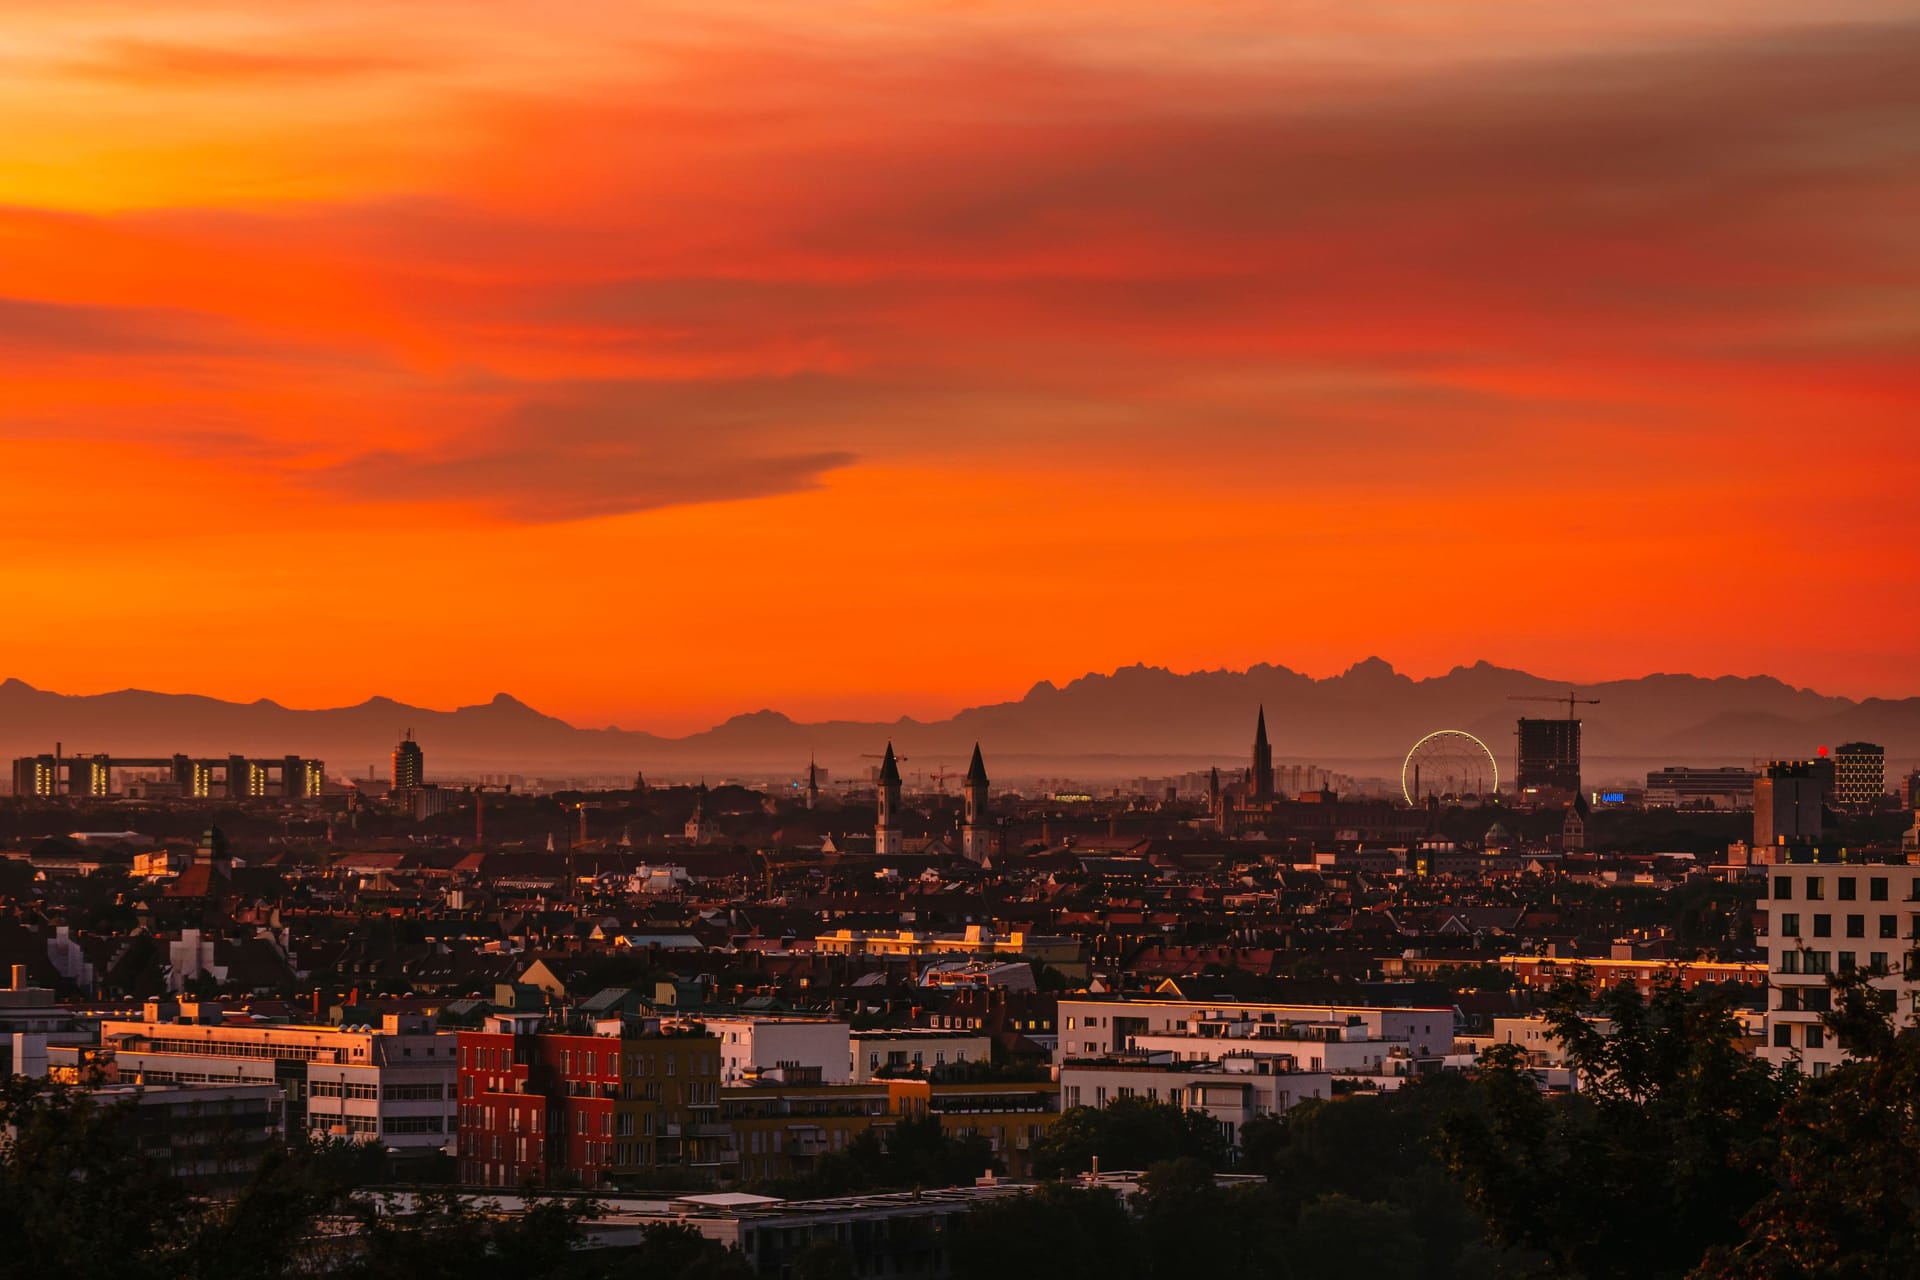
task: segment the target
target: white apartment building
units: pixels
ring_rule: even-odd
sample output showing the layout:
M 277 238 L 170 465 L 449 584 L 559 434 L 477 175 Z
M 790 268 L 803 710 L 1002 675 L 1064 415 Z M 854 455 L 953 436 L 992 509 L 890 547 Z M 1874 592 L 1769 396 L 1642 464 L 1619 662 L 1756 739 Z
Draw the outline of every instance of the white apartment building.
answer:
M 285 1092 L 287 1127 L 313 1134 L 377 1143 L 401 1155 L 453 1149 L 456 1111 L 456 1033 L 438 1031 L 432 1018 L 419 1015 L 386 1015 L 379 1025 L 299 1025 L 228 1016 L 215 1004 L 154 1000 L 141 1020 L 104 1020 L 101 1025 L 101 1048 L 112 1051 L 121 1081 L 152 1084 L 276 1084 Z
M 1450 1008 L 1390 1008 L 1348 1005 L 1308 1005 L 1221 1001 L 1212 1002 L 1154 998 L 1116 999 L 1062 997 L 1058 1005 L 1056 1066 L 1083 1059 L 1097 1059 L 1139 1049 L 1139 1037 L 1184 1035 L 1195 1022 L 1244 1022 L 1257 1026 L 1356 1026 L 1364 1040 L 1398 1044 L 1409 1058 L 1437 1058 L 1452 1052 L 1455 1038 L 1455 1011 Z M 1324 1066 L 1330 1051 L 1320 1054 Z
M 1174 1062 L 1219 1062 L 1243 1057 L 1285 1060 L 1288 1070 L 1371 1077 L 1411 1075 L 1412 1062 L 1406 1041 L 1375 1039 L 1363 1023 L 1327 1019 L 1323 1012 L 1312 1018 L 1296 1019 L 1251 1015 L 1236 1009 L 1193 1014 L 1180 1026 L 1169 1031 L 1136 1033 L 1129 1038 L 1131 1051 Z
M 934 1072 L 953 1065 L 991 1062 L 991 1038 L 984 1034 L 937 1028 L 905 1028 L 851 1032 L 851 1081 L 865 1084 L 879 1078 Z
M 1894 993 L 1901 1020 L 1920 1009 L 1920 989 L 1908 964 L 1908 944 L 1920 935 L 1920 869 L 1907 864 L 1786 861 L 1755 869 L 1765 875 L 1766 950 L 1769 972 L 1768 1008 L 1762 1057 L 1775 1064 L 1792 1062 L 1811 1075 L 1823 1075 L 1846 1056 L 1821 1021 L 1831 1007 L 1829 976 L 1857 968 L 1869 971 L 1874 986 Z
M 1246 1123 L 1262 1115 L 1280 1115 L 1304 1099 L 1331 1097 L 1334 1074 L 1372 1077 L 1388 1087 L 1418 1071 L 1417 1059 L 1438 1060 L 1453 1050 L 1456 1014 L 1449 1008 L 1390 1008 L 1144 999 L 1063 998 L 1059 1001 L 1057 1063 L 1063 1109 L 1079 1106 L 1104 1107 L 1121 1098 L 1136 1097 L 1207 1112 L 1236 1146 Z
M 1238 1146 L 1245 1123 L 1261 1116 L 1282 1114 L 1306 1098 L 1326 1099 L 1332 1095 L 1332 1074 L 1294 1070 L 1281 1058 L 1242 1056 L 1211 1062 L 1132 1060 L 1075 1061 L 1062 1069 L 1060 1077 L 1062 1109 L 1083 1106 L 1102 1108 L 1122 1098 L 1137 1097 L 1190 1110 L 1202 1110 L 1219 1123 L 1229 1143 Z
M 735 1085 L 776 1072 L 788 1083 L 848 1084 L 852 1064 L 851 1029 L 847 1022 L 810 1018 L 770 1016 L 702 1016 L 701 1021 L 721 1044 L 721 1084 Z

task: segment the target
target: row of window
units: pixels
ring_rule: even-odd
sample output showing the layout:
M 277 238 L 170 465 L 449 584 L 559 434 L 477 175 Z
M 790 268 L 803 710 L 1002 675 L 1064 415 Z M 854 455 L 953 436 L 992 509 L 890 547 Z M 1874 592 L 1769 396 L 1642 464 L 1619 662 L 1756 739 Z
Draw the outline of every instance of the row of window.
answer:
M 509 1071 L 513 1065 L 513 1056 L 510 1049 L 488 1046 L 465 1046 L 462 1056 L 462 1068 L 489 1071 Z
M 436 1083 L 396 1083 L 385 1086 L 385 1095 L 387 1099 L 396 1101 L 437 1100 L 453 1097 L 453 1086 Z
M 335 1080 L 315 1080 L 310 1082 L 309 1093 L 315 1097 L 331 1097 L 366 1100 L 379 1098 L 379 1090 L 377 1084 Z
M 1800 974 L 1823 975 L 1835 972 L 1847 972 L 1859 968 L 1858 952 L 1849 950 L 1832 953 L 1822 950 L 1781 950 L 1774 972 L 1781 974 Z M 1873 975 L 1884 975 L 1890 972 L 1888 952 L 1869 952 L 1866 966 Z
M 1809 875 L 1804 877 L 1804 901 L 1819 901 L 1825 898 L 1828 876 Z M 1836 899 L 1843 901 L 1856 900 L 1858 891 L 1858 877 L 1852 876 L 1833 877 Z M 1772 882 L 1772 898 L 1777 901 L 1785 901 L 1794 899 L 1794 875 L 1774 875 Z M 1889 878 L 1884 876 L 1868 877 L 1868 898 L 1872 901 L 1889 901 Z M 1909 900 L 1914 896 L 1910 888 Z
M 260 1079 L 238 1074 L 224 1074 L 212 1072 L 181 1071 L 147 1068 L 143 1068 L 137 1073 L 141 1082 L 147 1084 L 257 1084 L 266 1082 Z
M 679 1053 L 625 1055 L 624 1061 L 619 1053 L 610 1051 L 562 1049 L 559 1054 L 559 1065 L 562 1076 L 613 1076 L 620 1073 L 630 1077 L 652 1076 L 658 1074 L 673 1078 L 680 1073 L 681 1057 Z M 505 1072 L 513 1067 L 513 1055 L 510 1049 L 489 1046 L 468 1045 L 462 1048 L 461 1062 L 464 1069 Z M 689 1053 L 685 1057 L 686 1074 L 693 1076 L 718 1075 L 718 1059 L 714 1055 Z
M 337 1048 L 264 1043 L 249 1043 L 232 1040 L 196 1039 L 160 1036 L 152 1039 L 147 1052 L 159 1054 L 268 1060 L 335 1061 L 340 1053 Z
M 1825 1047 L 1826 1030 L 1820 1023 L 1802 1024 L 1792 1024 L 1780 1023 L 1772 1028 L 1772 1043 L 1775 1048 L 1788 1049 L 1800 1047 L 1810 1050 L 1819 1050 Z M 1798 1047 L 1795 1043 L 1797 1030 L 1800 1043 Z
M 1832 1009 L 1831 988 L 1822 986 L 1786 986 L 1777 989 L 1778 1001 L 1776 1009 L 1783 1012 L 1801 1012 L 1826 1013 Z
M 437 1116 L 406 1116 L 404 1117 L 389 1117 L 384 1120 L 383 1131 L 390 1134 L 444 1133 L 443 1117 Z
M 536 1135 L 542 1131 L 544 1113 L 542 1109 L 464 1105 L 458 1109 L 460 1122 L 463 1127 L 494 1129 L 497 1121 L 503 1121 L 508 1133 L 519 1133 L 523 1126 L 522 1116 L 526 1117 L 524 1128 Z M 631 1111 L 616 1115 L 610 1111 L 600 1113 L 597 1122 L 587 1111 L 576 1111 L 575 1133 L 582 1136 L 596 1131 L 601 1136 L 631 1137 L 636 1135 L 635 1115 Z M 654 1132 L 654 1115 L 650 1111 L 639 1115 L 638 1134 L 651 1137 Z
M 890 1050 L 886 1056 L 886 1065 L 890 1068 L 904 1068 L 909 1066 L 909 1053 L 904 1050 Z M 918 1070 L 923 1068 L 923 1052 L 914 1050 L 910 1056 L 910 1064 L 913 1069 Z M 869 1052 L 869 1071 L 878 1071 L 882 1060 L 880 1052 Z M 946 1066 L 947 1055 L 945 1050 L 935 1050 L 935 1066 Z M 968 1062 L 966 1050 L 956 1050 L 956 1062 L 962 1063 Z
M 1801 914 L 1797 912 L 1783 912 L 1778 915 L 1780 937 L 1797 938 L 1801 936 Z M 1862 914 L 1849 914 L 1844 917 L 1845 937 L 1862 938 L 1867 936 L 1867 917 Z M 1877 917 L 1877 936 L 1884 939 L 1899 938 L 1897 914 L 1882 914 Z M 1833 929 L 1833 918 L 1832 914 L 1818 913 L 1810 916 L 1813 937 L 1831 937 Z
M 446 1118 L 438 1116 L 381 1117 L 376 1115 L 309 1113 L 308 1127 L 317 1132 L 323 1132 L 336 1128 L 344 1128 L 349 1134 L 362 1135 L 440 1134 L 448 1131 Z

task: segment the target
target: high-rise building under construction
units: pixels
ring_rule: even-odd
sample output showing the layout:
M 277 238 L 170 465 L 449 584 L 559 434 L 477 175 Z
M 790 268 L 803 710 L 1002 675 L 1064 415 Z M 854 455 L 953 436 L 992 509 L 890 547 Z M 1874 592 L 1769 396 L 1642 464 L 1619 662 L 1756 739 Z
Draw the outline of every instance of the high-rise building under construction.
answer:
M 1523 718 L 1518 721 L 1518 744 L 1516 785 L 1522 793 L 1532 790 L 1552 790 L 1578 793 L 1581 785 L 1581 721 L 1576 718 Z

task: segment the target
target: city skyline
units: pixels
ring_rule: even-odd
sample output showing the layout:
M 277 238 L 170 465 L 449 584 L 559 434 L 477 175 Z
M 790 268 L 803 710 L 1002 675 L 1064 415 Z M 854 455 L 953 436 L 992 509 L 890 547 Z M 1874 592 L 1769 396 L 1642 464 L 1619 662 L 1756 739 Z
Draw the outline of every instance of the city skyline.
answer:
M 9 1275 L 733 1280 L 1282 1277 L 1778 1280 L 1920 1276 L 1920 704 L 1911 562 L 1920 518 L 1920 8 L 1911 0 L 1199 0 L 648 0 L 14 0 L 0 22 L 0 1143 L 0 1225 Z
M 1763 678 L 1737 680 L 1661 675 L 1581 686 L 1481 663 L 1433 679 L 1413 680 L 1376 658 L 1320 681 L 1280 666 L 1183 674 L 1140 666 L 1035 688 L 1020 700 L 968 708 L 949 718 L 805 721 L 771 710 L 744 712 L 686 735 L 659 734 L 643 726 L 576 726 L 503 692 L 486 702 L 444 710 L 381 697 L 338 708 L 302 708 L 137 690 L 81 697 L 0 680 L 0 756 L 15 756 L 16 790 L 41 787 L 65 751 L 74 792 L 108 793 L 134 769 L 159 769 L 185 784 L 194 757 L 201 767 L 194 794 L 208 794 L 237 768 L 273 789 L 287 746 L 328 761 L 327 775 L 345 779 L 379 771 L 372 762 L 409 755 L 418 781 L 420 743 L 430 746 L 429 777 L 460 779 L 514 773 L 607 782 L 639 773 L 656 780 L 801 778 L 813 760 L 842 780 L 869 774 L 888 743 L 938 787 L 982 746 L 1025 777 L 1132 778 L 1167 772 L 1199 778 L 1206 765 L 1237 758 L 1250 740 L 1263 777 L 1278 763 L 1336 774 L 1375 790 L 1405 787 L 1422 746 L 1433 777 L 1451 777 L 1463 742 L 1479 753 L 1468 773 L 1495 757 L 1502 783 L 1567 789 L 1588 759 L 1590 780 L 1612 788 L 1672 766 L 1709 767 L 1814 756 L 1868 740 L 1902 773 L 1920 758 L 1920 698 L 1855 702 Z M 286 756 L 292 774 L 321 766 Z
M 1899 584 L 1913 534 L 1917 203 L 1910 139 L 1920 135 L 1920 21 L 1881 0 L 1523 10 L 1483 3 L 1268 6 L 954 6 L 714 4 L 618 8 L 284 3 L 267 13 L 217 0 L 151 8 L 93 0 L 43 7 L 1 47 L 0 102 L 20 127 L 0 147 L 0 351 L 8 675 L 76 693 L 138 685 L 316 707 L 386 692 L 439 706 L 475 703 L 503 688 L 568 721 L 684 732 L 761 705 L 802 718 L 936 716 L 1137 661 L 1195 671 L 1281 659 L 1322 676 L 1377 651 L 1417 676 L 1481 658 L 1585 683 L 1661 670 L 1755 674 L 1853 697 L 1907 695 L 1918 603 Z

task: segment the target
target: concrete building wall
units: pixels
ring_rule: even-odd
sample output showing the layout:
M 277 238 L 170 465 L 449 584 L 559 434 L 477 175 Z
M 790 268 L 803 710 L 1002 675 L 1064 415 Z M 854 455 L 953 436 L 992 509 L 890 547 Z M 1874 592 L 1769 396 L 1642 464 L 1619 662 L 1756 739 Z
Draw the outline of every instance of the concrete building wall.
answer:
M 1811 1075 L 1823 1075 L 1845 1057 L 1821 1020 L 1830 1005 L 1829 976 L 1850 968 L 1869 970 L 1874 986 L 1893 993 L 1897 1001 L 1896 1017 L 1903 1020 L 1915 1011 L 1920 988 L 1909 976 L 1909 951 L 1920 926 L 1920 870 L 1904 864 L 1786 862 L 1766 867 L 1766 950 L 1769 980 L 1765 1037 L 1760 1056 L 1774 1063 L 1794 1062 Z
M 851 1036 L 851 1079 L 861 1084 L 886 1073 L 921 1071 L 933 1072 L 940 1068 L 966 1063 L 986 1063 L 991 1061 L 991 1040 L 987 1035 L 929 1030 L 857 1032 Z
M 1109 1000 L 1062 998 L 1058 1005 L 1056 1065 L 1073 1059 L 1099 1057 L 1128 1049 L 1128 1037 L 1143 1034 L 1176 1034 L 1195 1016 L 1240 1016 L 1256 1020 L 1318 1022 L 1354 1020 L 1370 1039 L 1404 1041 L 1411 1052 L 1423 1056 L 1450 1053 L 1455 1035 L 1454 1010 L 1438 1008 L 1384 1008 L 1365 1006 L 1296 1005 L 1164 1000 Z
M 821 1084 L 848 1083 L 851 1068 L 850 1027 L 846 1022 L 801 1019 L 712 1017 L 703 1020 L 709 1032 L 720 1039 L 723 1084 L 736 1084 L 754 1074 L 771 1071 L 791 1062 L 805 1068 L 819 1068 Z

